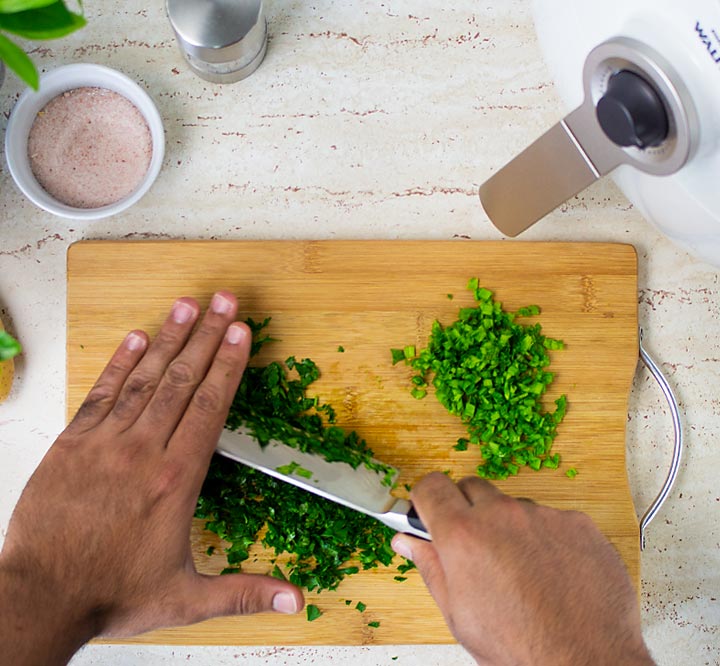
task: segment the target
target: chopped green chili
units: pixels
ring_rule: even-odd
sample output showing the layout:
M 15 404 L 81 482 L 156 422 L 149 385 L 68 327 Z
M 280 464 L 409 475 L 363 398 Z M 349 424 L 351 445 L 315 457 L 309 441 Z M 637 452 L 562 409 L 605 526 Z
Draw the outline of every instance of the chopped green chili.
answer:
M 447 326 L 434 321 L 427 347 L 416 353 L 412 344 L 402 349 L 405 363 L 418 373 L 412 379 L 411 396 L 418 399 L 425 397 L 427 383 L 434 387 L 436 396 L 449 412 L 459 417 L 467 428 L 468 436 L 458 439 L 454 449 L 465 451 L 471 443 L 480 447 L 483 462 L 477 468 L 478 476 L 500 480 L 517 473 L 523 465 L 537 470 L 542 467 L 557 468 L 560 462 L 559 455 L 549 453 L 559 424 L 563 420 L 567 405 L 566 395 L 559 397 L 552 412 L 543 411 L 542 398 L 555 377 L 547 370 L 550 360 L 547 351 L 564 349 L 561 341 L 545 337 L 539 324 L 520 324 L 515 319 L 540 315 L 540 308 L 536 305 L 527 306 L 514 313 L 505 312 L 490 290 L 480 287 L 478 278 L 472 278 L 467 285 L 475 297 L 476 307 L 460 308 L 457 321 Z M 392 353 L 393 364 L 402 359 L 396 348 Z

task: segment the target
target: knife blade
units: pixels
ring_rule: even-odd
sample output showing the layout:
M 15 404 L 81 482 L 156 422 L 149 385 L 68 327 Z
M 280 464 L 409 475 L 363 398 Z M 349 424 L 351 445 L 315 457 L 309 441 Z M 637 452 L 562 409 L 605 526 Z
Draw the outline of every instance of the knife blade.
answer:
M 312 453 L 300 451 L 274 439 L 262 446 L 246 427 L 235 430 L 223 429 L 216 448 L 217 453 L 329 500 L 371 516 L 395 530 L 430 540 L 430 535 L 420 520 L 410 501 L 392 496 L 390 487 L 382 482 L 386 476 L 362 465 L 355 468 L 345 462 L 329 462 L 320 456 Z M 392 480 L 396 479 L 399 471 L 393 468 Z

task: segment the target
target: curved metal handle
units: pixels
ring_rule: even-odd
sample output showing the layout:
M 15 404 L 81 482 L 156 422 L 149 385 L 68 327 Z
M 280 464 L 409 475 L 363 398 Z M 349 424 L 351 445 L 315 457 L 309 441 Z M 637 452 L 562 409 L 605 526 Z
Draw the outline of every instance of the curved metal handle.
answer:
M 683 436 L 677 400 L 669 384 L 659 368 L 643 347 L 643 330 L 641 327 L 639 338 L 639 351 L 640 359 L 653 376 L 659 385 L 668 403 L 672 418 L 674 434 L 674 445 L 672 461 L 665 481 L 657 496 L 640 521 L 640 544 L 641 552 L 645 547 L 645 536 L 647 527 L 659 511 L 671 491 L 677 476 L 683 448 Z

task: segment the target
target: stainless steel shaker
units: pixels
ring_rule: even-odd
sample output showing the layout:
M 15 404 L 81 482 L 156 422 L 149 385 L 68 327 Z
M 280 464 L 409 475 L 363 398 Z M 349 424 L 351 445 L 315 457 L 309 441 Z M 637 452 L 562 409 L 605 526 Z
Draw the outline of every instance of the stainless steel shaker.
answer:
M 215 83 L 232 83 L 245 78 L 254 72 L 263 60 L 267 44 L 267 26 L 262 0 L 166 0 L 167 14 L 185 58 L 193 71 L 202 78 Z

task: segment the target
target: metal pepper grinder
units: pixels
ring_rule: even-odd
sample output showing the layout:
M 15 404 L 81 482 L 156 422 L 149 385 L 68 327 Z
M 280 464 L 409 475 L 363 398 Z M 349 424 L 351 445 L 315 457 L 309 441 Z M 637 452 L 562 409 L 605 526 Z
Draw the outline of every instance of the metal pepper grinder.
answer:
M 167 14 L 184 56 L 192 70 L 202 78 L 215 83 L 233 83 L 245 78 L 254 72 L 263 60 L 267 45 L 267 26 L 262 0 L 166 0 Z

